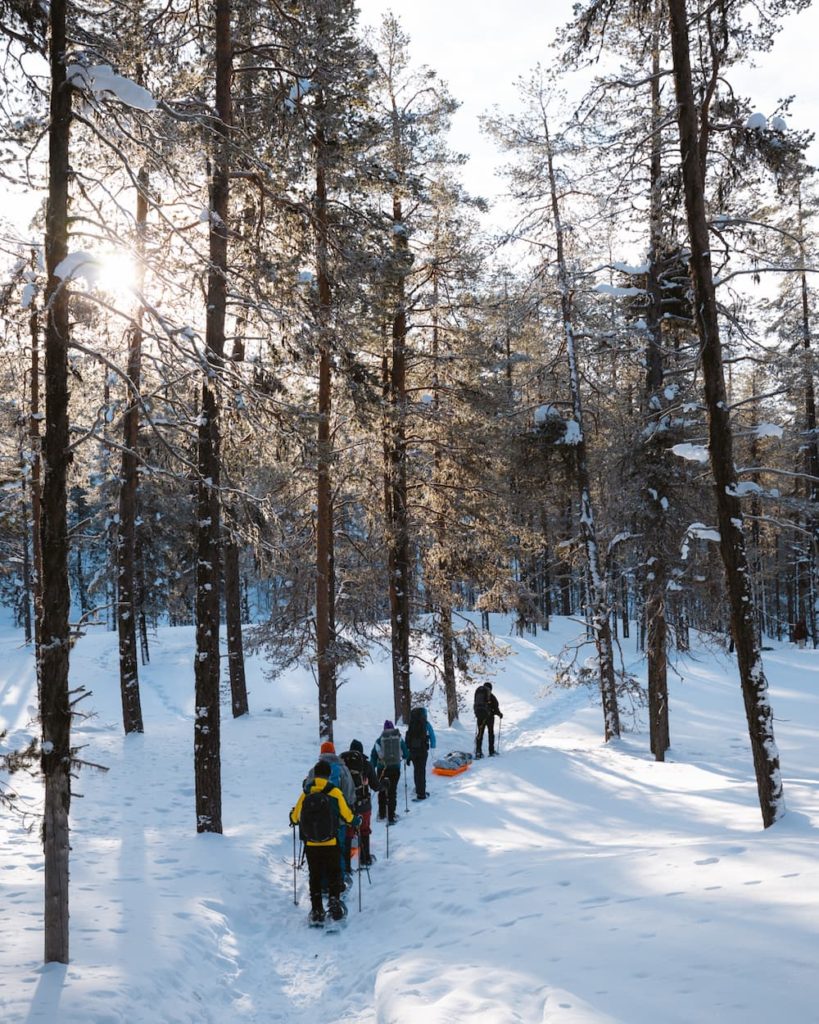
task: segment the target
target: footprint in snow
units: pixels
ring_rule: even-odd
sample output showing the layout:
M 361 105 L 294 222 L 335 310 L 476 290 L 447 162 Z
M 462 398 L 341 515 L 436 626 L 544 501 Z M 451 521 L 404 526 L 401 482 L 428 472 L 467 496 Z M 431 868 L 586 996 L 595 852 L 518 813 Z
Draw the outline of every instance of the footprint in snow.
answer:
M 704 866 L 714 864 L 719 862 L 719 857 L 710 857 L 701 860 L 695 861 L 695 865 L 700 866 Z

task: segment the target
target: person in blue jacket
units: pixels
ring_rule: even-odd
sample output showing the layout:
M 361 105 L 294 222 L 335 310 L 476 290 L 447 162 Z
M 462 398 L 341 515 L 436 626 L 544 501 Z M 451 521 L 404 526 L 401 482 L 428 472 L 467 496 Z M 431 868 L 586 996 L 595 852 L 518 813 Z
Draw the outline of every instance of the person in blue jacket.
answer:
M 390 720 L 386 720 L 382 732 L 373 745 L 370 757 L 371 763 L 377 774 L 380 786 L 378 796 L 378 820 L 388 819 L 388 824 L 394 824 L 398 819 L 396 812 L 398 782 L 400 780 L 402 760 L 409 762 L 409 751 L 399 731 Z
M 410 760 L 413 766 L 416 800 L 426 800 L 426 767 L 429 749 L 435 749 L 436 743 L 435 733 L 432 726 L 428 719 L 426 707 L 416 707 L 411 710 L 409 727 L 406 732 L 406 745 L 409 750 Z

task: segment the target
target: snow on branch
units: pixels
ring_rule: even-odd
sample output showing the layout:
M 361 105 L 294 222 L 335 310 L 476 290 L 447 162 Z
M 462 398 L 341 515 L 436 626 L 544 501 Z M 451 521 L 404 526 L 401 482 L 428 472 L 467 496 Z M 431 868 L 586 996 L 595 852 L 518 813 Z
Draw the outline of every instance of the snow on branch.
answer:
M 601 283 L 596 285 L 593 290 L 598 293 L 618 297 L 624 297 L 641 296 L 646 294 L 645 288 L 629 287 L 620 287 Z
M 72 64 L 66 67 L 67 82 L 78 90 L 97 98 L 113 97 L 125 105 L 138 110 L 148 111 L 156 109 L 157 105 L 156 101 L 148 90 L 132 81 L 114 72 L 110 65 L 87 66 Z
M 698 539 L 713 542 L 719 542 L 721 538 L 719 530 L 696 521 L 688 526 L 681 548 L 681 557 L 683 560 L 687 559 L 689 551 L 689 543 L 691 539 Z
M 703 446 L 686 443 L 680 443 L 671 447 L 671 452 L 679 457 L 689 461 L 699 462 L 704 464 L 708 461 L 709 455 L 708 449 Z
M 79 251 L 68 254 L 57 266 L 54 271 L 54 276 L 66 281 L 74 280 L 81 278 L 85 280 L 89 287 L 94 287 L 98 282 L 102 269 L 101 261 L 95 256 L 85 251 Z

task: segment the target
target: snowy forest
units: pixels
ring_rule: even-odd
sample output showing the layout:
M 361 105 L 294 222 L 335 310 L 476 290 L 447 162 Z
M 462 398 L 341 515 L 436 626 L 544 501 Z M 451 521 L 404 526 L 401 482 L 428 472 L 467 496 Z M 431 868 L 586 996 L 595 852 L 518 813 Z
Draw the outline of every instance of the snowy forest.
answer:
M 424 66 L 397 16 L 365 30 L 352 0 L 0 0 L 0 596 L 10 633 L 36 665 L 36 723 L 23 745 L 0 717 L 0 809 L 7 824 L 21 814 L 17 780 L 30 775 L 43 790 L 35 845 L 42 848 L 44 962 L 69 963 L 69 841 L 73 791 L 106 767 L 81 732 L 91 688 L 73 656 L 110 633 L 119 730 L 127 737 L 148 735 L 143 682 L 169 633 L 187 639 L 173 670 L 191 693 L 186 829 L 222 835 L 234 814 L 223 792 L 225 722 L 269 710 L 268 689 L 303 672 L 313 695 L 305 751 L 341 737 L 339 708 L 371 661 L 381 658 L 379 716 L 406 725 L 412 705 L 441 706 L 435 728 L 472 730 L 472 690 L 504 661 L 493 621 L 521 644 L 561 635 L 554 687 L 593 694 L 600 750 L 615 749 L 642 715 L 648 761 L 664 762 L 672 745 L 670 682 L 678 660 L 705 645 L 734 672 L 757 824 L 766 829 L 784 819 L 785 796 L 765 654 L 786 644 L 819 647 L 819 445 L 813 359 L 817 192 L 808 155 L 812 126 L 792 123 L 789 97 L 763 113 L 732 85 L 732 72 L 772 47 L 783 18 L 809 6 L 809 0 L 584 0 L 518 84 L 518 108 L 487 110 L 481 128 L 504 156 L 502 214 L 468 190 L 447 133 L 458 104 L 443 68 Z

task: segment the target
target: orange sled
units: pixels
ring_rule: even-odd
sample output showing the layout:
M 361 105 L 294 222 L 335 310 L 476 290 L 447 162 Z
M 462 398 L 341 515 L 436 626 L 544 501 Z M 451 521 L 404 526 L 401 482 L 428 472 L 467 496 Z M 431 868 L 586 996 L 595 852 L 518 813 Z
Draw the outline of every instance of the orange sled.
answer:
M 444 776 L 454 776 L 462 773 L 466 771 L 470 765 L 473 759 L 471 754 L 463 751 L 453 751 L 434 762 L 432 770 L 433 774 Z
M 442 776 L 454 776 L 463 773 L 469 768 L 469 764 L 466 763 L 456 768 L 450 769 L 445 768 L 433 767 L 432 772 L 434 774 Z

